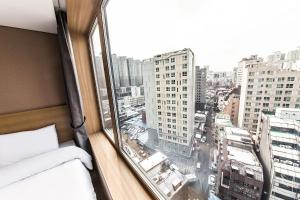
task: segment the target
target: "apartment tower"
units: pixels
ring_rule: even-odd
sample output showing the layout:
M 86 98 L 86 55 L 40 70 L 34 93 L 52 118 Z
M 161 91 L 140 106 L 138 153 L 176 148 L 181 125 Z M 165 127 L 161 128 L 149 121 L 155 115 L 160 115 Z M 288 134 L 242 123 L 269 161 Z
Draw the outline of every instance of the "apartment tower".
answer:
M 252 64 L 246 64 L 243 70 L 243 74 L 241 88 L 240 102 L 238 123 L 239 127 L 244 128 L 254 134 L 256 134 L 260 111 L 274 111 L 277 107 L 288 108 L 300 108 L 300 94 L 299 89 L 300 71 L 292 68 L 283 68 L 274 63 L 262 62 L 259 59 L 256 63 L 252 61 Z
M 194 53 L 189 49 L 184 49 L 182 50 L 166 53 L 154 56 L 155 84 L 156 93 L 155 94 L 157 101 L 157 106 L 156 110 L 157 114 L 158 132 L 159 146 L 178 153 L 189 156 L 191 152 L 190 144 L 193 133 L 195 101 L 195 87 Z

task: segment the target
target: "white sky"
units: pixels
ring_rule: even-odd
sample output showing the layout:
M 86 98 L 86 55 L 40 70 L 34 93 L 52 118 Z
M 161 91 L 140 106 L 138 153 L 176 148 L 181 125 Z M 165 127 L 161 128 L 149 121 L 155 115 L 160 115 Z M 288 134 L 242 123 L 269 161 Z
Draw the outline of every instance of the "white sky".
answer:
M 258 54 L 263 57 L 275 51 L 285 51 L 296 49 L 300 44 L 300 0 L 110 0 L 107 9 L 108 24 L 111 48 L 111 52 L 121 56 L 125 56 L 132 57 L 136 59 L 144 59 L 152 57 L 157 54 L 185 48 L 191 48 L 195 55 L 196 66 L 210 65 L 210 69 L 217 71 L 228 71 L 235 67 L 241 58 L 246 57 L 252 54 Z

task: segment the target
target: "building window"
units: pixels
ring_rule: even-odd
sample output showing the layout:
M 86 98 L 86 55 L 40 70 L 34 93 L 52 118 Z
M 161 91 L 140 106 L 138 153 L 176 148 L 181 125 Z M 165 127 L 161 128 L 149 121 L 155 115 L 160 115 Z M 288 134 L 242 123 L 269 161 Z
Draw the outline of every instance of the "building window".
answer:
M 175 62 L 175 58 L 171 58 L 171 61 L 172 63 Z
M 295 79 L 295 77 L 289 77 L 288 76 L 287 81 L 294 81 Z
M 277 84 L 277 88 L 283 88 L 284 85 L 282 84 Z
M 187 76 L 187 72 L 182 72 L 182 76 Z
M 281 97 L 275 97 L 275 101 L 281 101 Z
M 171 70 L 175 70 L 175 65 L 172 65 L 171 68 Z
M 276 94 L 277 95 L 281 95 L 283 91 L 278 91 L 277 89 Z
M 286 84 L 286 88 L 293 88 L 293 84 Z

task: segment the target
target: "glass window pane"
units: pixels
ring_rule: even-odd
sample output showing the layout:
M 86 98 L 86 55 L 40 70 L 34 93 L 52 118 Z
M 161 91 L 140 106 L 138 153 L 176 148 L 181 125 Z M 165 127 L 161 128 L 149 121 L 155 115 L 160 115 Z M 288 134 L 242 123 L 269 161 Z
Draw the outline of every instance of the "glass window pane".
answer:
M 104 73 L 102 55 L 101 53 L 102 51 L 100 44 L 100 41 L 99 28 L 97 23 L 90 36 L 90 44 L 93 60 L 93 65 L 95 78 L 96 82 L 98 98 L 103 128 L 107 134 L 108 133 L 113 139 L 112 126 L 110 110 L 110 107 L 108 99 L 106 82 Z

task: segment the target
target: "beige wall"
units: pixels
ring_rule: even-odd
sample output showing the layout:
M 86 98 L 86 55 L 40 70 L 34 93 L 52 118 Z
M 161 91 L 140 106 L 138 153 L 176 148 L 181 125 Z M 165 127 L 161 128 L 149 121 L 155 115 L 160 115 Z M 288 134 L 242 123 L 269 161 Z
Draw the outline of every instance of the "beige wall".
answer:
M 65 88 L 62 73 L 62 66 L 59 49 L 57 35 L 8 27 L 0 26 L 0 114 L 4 114 L 35 109 L 65 104 Z

